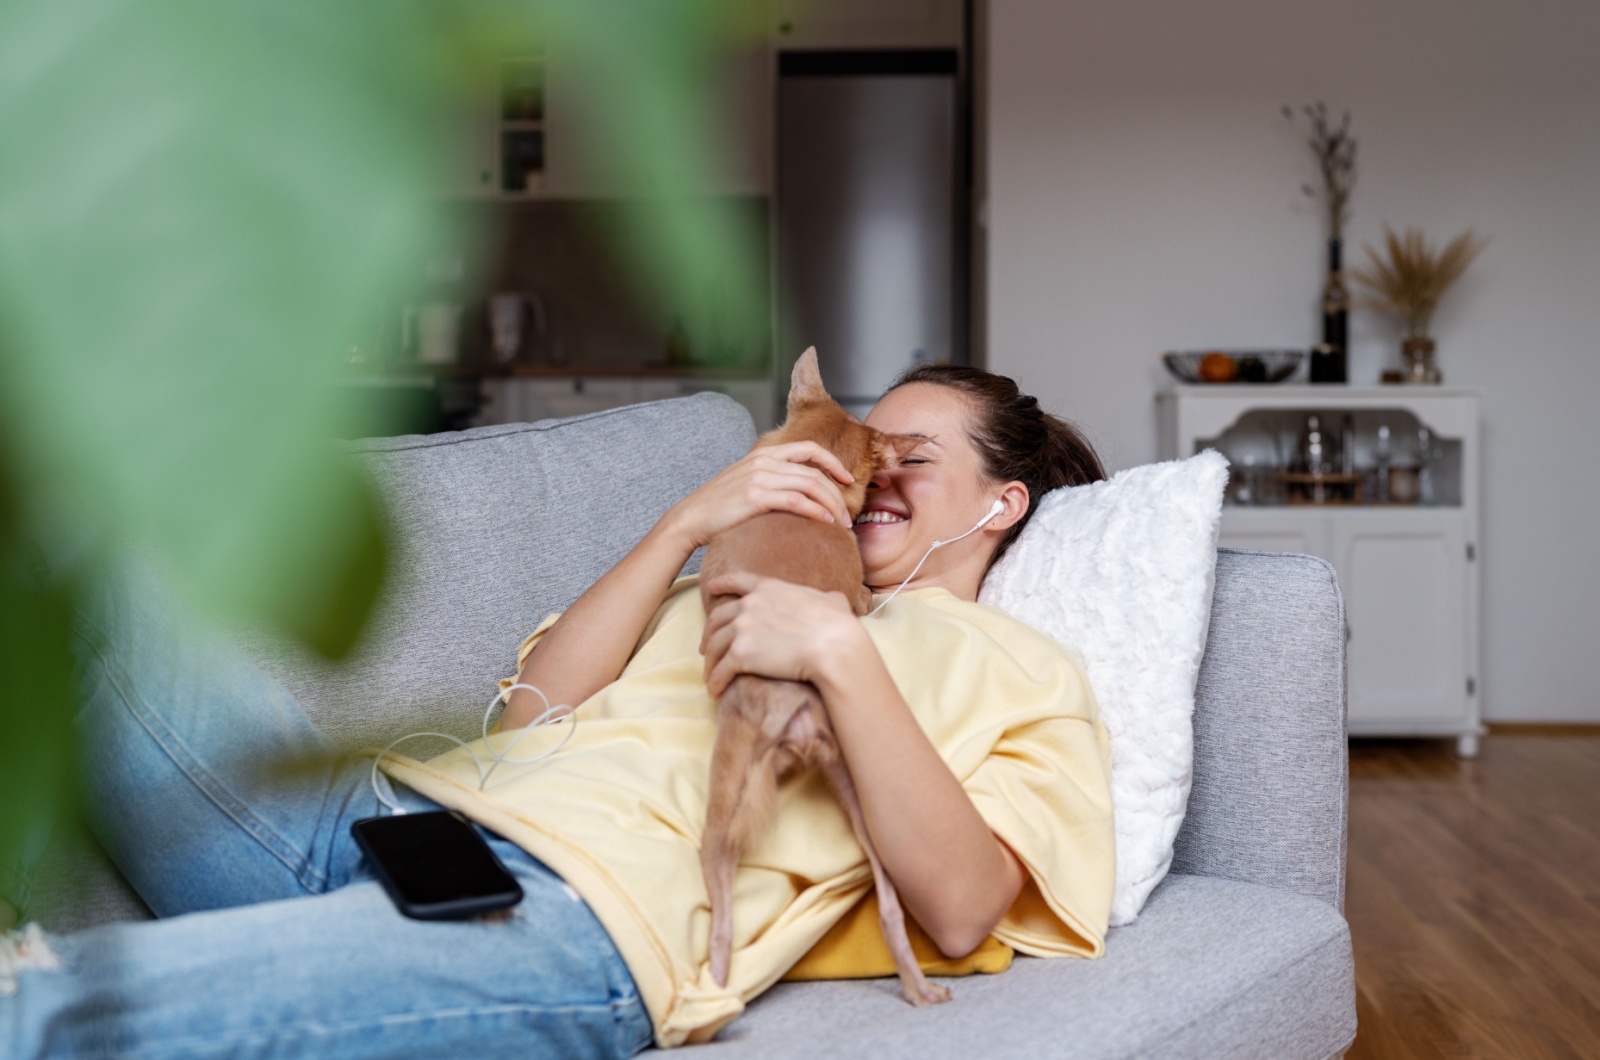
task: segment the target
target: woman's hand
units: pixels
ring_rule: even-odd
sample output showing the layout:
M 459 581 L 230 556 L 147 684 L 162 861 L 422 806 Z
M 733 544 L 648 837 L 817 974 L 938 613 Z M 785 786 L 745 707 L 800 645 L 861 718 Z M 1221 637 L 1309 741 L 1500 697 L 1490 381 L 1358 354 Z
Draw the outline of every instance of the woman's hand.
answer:
M 670 509 L 661 522 L 685 539 L 691 551 L 709 542 L 714 536 L 757 515 L 772 511 L 785 511 L 826 522 L 849 526 L 850 520 L 839 486 L 854 481 L 835 455 L 814 442 L 804 441 L 759 447 L 733 463 Z
M 853 637 L 864 635 L 848 600 L 842 593 L 826 593 L 807 587 L 747 573 L 732 573 L 715 579 L 704 586 L 711 597 L 733 597 L 716 605 L 709 614 L 701 643 L 708 689 L 713 698 L 719 698 L 736 675 L 743 673 L 797 681 L 814 681 L 828 656 L 843 650 Z

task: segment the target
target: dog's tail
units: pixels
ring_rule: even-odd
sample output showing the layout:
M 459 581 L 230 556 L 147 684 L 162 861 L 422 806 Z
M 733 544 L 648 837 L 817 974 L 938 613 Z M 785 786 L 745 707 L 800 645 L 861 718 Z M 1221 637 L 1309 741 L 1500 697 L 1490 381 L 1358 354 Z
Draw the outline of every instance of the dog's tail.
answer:
M 722 697 L 719 725 L 710 770 L 707 814 L 700 852 L 711 912 L 709 954 L 712 976 L 719 985 L 726 986 L 733 944 L 732 889 L 737 866 L 747 843 L 769 823 L 775 811 L 777 779 L 784 765 L 777 760 L 783 753 L 778 740 L 753 719 L 764 716 L 757 701 L 774 694 L 793 697 L 794 691 L 782 687 L 791 684 L 742 675 L 734 680 Z

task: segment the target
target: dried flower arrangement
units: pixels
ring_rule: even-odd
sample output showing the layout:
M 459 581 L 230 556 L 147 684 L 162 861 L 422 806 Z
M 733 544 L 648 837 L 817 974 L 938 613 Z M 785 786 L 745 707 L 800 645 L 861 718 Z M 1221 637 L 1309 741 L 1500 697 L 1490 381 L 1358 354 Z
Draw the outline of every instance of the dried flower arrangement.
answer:
M 1486 245 L 1470 228 L 1440 248 L 1430 246 L 1421 231 L 1409 228 L 1399 236 L 1385 225 L 1385 254 L 1381 254 L 1369 245 L 1364 246 L 1371 267 L 1352 270 L 1354 278 L 1374 293 L 1365 303 L 1371 307 L 1396 313 L 1405 321 L 1411 338 L 1428 337 L 1431 318 L 1442 295 L 1461 275 Z
M 1337 126 L 1330 123 L 1327 105 L 1320 101 L 1302 108 L 1311 130 L 1308 142 L 1322 175 L 1323 188 L 1321 194 L 1310 184 L 1302 185 L 1301 191 L 1311 199 L 1325 198 L 1330 238 L 1341 239 L 1348 214 L 1348 204 L 1356 178 L 1356 162 L 1357 142 L 1349 133 L 1351 114 L 1346 110 Z M 1282 109 L 1285 118 L 1293 122 L 1295 116 L 1291 107 L 1285 105 Z

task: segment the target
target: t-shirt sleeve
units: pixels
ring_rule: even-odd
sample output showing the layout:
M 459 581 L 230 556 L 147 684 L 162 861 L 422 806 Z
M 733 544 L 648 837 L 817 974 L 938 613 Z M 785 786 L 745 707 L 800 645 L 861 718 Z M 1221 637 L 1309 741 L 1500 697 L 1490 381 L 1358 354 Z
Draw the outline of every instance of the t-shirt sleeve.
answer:
M 513 676 L 501 679 L 497 685 L 502 692 L 515 684 L 529 656 L 536 645 L 561 616 L 561 612 L 549 614 L 521 643 L 517 652 L 516 672 Z
M 1002 941 L 1033 956 L 1099 956 L 1103 950 L 1114 878 L 1114 841 L 1102 730 L 1091 719 L 1080 717 L 1045 717 L 1007 731 L 963 785 L 991 830 L 1013 851 L 1029 875 L 1020 894 L 992 933 Z

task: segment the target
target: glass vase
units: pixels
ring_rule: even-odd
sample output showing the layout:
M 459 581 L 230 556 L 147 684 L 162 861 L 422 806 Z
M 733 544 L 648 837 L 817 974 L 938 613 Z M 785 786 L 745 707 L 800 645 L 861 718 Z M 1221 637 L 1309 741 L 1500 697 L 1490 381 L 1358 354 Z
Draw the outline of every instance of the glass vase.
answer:
M 1442 374 L 1437 366 L 1435 358 L 1436 344 L 1431 338 L 1424 336 L 1412 336 L 1402 341 L 1402 357 L 1405 375 L 1405 381 L 1409 384 L 1439 384 L 1442 380 Z

